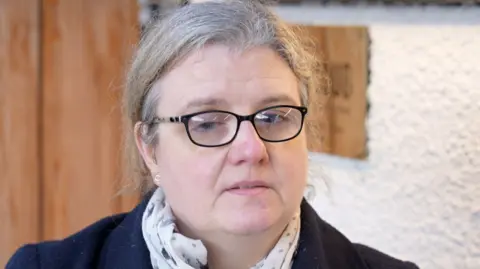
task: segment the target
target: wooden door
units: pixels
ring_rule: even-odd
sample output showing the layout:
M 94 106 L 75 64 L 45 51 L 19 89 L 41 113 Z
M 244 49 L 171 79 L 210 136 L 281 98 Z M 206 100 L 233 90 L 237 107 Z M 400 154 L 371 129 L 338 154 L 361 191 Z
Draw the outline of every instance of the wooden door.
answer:
M 42 61 L 43 82 L 42 86 L 43 114 L 42 120 L 43 168 L 43 238 L 52 239 L 64 237 L 107 215 L 131 208 L 130 202 L 122 209 L 122 200 L 116 196 L 122 175 L 120 162 L 122 129 L 120 117 L 120 97 L 126 67 L 139 34 L 137 23 L 137 4 L 135 0 L 85 0 L 81 1 L 61 0 L 45 0 L 42 5 L 43 15 L 43 32 Z
M 0 0 L 0 215 L 0 268 L 4 266 L 15 250 L 23 244 L 64 237 L 107 215 L 131 209 L 138 201 L 138 195 L 118 196 L 122 178 L 121 157 L 121 144 L 120 97 L 126 67 L 139 36 L 137 0 L 95 0 L 81 1 L 59 0 Z
M 38 97 L 40 93 L 39 82 L 39 25 L 38 0 L 0 0 L 0 217 L 0 264 L 2 268 L 13 251 L 21 244 L 25 242 L 38 240 L 40 236 L 40 213 L 39 172 L 41 168 L 41 159 L 39 155 L 39 140 L 38 131 L 40 119 Z
M 321 89 L 310 93 L 310 101 L 309 114 L 307 118 L 307 133 L 309 144 L 309 150 L 315 152 L 323 152 L 344 157 L 362 159 L 366 158 L 368 153 L 367 148 L 366 120 L 367 108 L 368 62 L 369 41 L 367 28 L 360 26 L 300 26 L 304 33 L 310 36 L 314 43 L 319 56 L 323 59 L 331 84 L 328 96 Z

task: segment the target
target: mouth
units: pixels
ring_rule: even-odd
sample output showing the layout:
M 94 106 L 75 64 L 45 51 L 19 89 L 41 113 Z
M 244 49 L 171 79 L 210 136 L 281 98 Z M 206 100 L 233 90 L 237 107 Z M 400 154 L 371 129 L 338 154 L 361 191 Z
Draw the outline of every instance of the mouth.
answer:
M 229 188 L 227 190 L 228 193 L 237 195 L 246 196 L 253 196 L 258 195 L 270 189 L 265 183 L 261 182 L 241 182 L 237 184 L 236 184 Z

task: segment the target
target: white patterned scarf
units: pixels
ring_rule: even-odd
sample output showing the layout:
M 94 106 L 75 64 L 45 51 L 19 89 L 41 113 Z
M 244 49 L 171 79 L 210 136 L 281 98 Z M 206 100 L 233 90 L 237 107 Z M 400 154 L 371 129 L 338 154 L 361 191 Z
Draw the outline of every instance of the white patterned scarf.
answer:
M 143 215 L 142 224 L 142 228 L 143 236 L 149 251 L 152 265 L 154 269 L 204 269 L 208 268 L 207 261 L 207 250 L 201 241 L 188 238 L 184 236 L 177 231 L 173 214 L 169 205 L 165 200 L 165 196 L 162 190 L 158 188 L 150 199 Z M 258 262 L 252 269 L 290 269 L 292 265 L 292 260 L 297 248 L 300 228 L 300 211 L 292 219 L 287 226 L 278 242 L 265 258 Z

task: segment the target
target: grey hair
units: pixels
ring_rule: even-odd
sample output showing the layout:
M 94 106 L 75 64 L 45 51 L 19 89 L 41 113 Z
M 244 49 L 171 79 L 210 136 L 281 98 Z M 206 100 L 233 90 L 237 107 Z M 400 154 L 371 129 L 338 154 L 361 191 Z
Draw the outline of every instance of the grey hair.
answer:
M 323 86 L 319 83 L 325 76 L 322 67 L 302 40 L 293 26 L 289 26 L 275 15 L 268 6 L 257 1 L 241 0 L 232 0 L 228 1 L 206 1 L 177 8 L 161 16 L 147 26 L 140 42 L 127 76 L 126 88 L 124 95 L 124 112 L 127 122 L 127 129 L 126 154 L 130 176 L 134 181 L 136 187 L 143 187 L 151 181 L 149 173 L 134 144 L 133 126 L 138 122 L 145 123 L 141 129 L 141 135 L 144 142 L 153 145 L 157 143 L 155 125 L 149 125 L 155 116 L 158 102 L 161 97 L 161 92 L 151 90 L 153 85 L 190 54 L 209 44 L 221 44 L 240 52 L 259 46 L 269 47 L 284 59 L 298 79 L 301 101 L 304 106 L 308 105 L 308 91 L 317 90 Z M 143 189 L 147 190 L 152 186 L 148 186 Z

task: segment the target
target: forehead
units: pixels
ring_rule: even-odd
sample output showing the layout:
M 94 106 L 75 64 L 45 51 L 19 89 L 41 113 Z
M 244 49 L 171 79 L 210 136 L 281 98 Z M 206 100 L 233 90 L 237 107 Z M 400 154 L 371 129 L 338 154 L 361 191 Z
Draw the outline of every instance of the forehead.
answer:
M 179 64 L 165 76 L 155 85 L 153 90 L 158 90 L 161 94 L 158 110 L 168 113 L 193 112 L 201 107 L 208 106 L 225 109 L 234 109 L 240 107 L 246 109 L 259 109 L 262 104 L 278 102 L 299 105 L 300 101 L 297 79 L 287 64 L 279 55 L 269 48 L 265 47 L 259 47 L 240 52 L 221 45 L 210 45 L 189 55 L 184 61 Z

